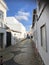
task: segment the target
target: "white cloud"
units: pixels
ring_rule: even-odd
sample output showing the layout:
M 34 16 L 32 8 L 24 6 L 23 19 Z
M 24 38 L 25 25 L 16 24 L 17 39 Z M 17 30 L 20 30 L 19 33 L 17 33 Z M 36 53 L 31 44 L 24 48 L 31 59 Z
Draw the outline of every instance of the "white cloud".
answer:
M 19 13 L 15 13 L 19 15 L 15 15 L 16 19 L 21 20 L 29 21 L 27 20 L 29 20 L 28 16 L 29 18 L 30 14 L 29 12 L 25 12 L 20 10 L 20 11 L 17 12 Z
M 27 12 L 21 11 L 18 11 L 18 14 L 27 16 L 31 15 Z

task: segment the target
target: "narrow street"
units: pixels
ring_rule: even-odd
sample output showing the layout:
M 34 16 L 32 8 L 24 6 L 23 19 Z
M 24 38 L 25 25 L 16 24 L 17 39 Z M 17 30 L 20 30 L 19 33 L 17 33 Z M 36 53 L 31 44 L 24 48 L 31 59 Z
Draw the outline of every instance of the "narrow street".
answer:
M 4 61 L 4 65 L 44 65 L 42 61 L 40 59 L 38 55 L 35 51 L 35 49 L 33 41 L 29 39 L 27 39 L 23 41 L 19 43 L 18 43 L 17 47 L 16 47 L 13 49 L 12 49 L 11 53 L 14 54 L 14 57 L 13 57 L 9 60 L 5 62 Z

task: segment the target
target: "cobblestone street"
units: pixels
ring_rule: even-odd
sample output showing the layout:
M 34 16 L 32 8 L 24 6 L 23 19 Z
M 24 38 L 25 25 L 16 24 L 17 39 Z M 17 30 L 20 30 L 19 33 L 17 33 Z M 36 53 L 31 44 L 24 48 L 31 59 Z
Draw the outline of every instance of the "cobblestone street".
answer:
M 18 43 L 17 47 L 16 47 L 10 51 L 12 52 L 11 53 L 15 55 L 9 60 L 4 62 L 4 65 L 44 65 L 44 64 L 41 59 L 38 53 L 35 48 L 35 46 L 32 40 L 28 39 L 27 39 L 23 41 L 19 43 Z

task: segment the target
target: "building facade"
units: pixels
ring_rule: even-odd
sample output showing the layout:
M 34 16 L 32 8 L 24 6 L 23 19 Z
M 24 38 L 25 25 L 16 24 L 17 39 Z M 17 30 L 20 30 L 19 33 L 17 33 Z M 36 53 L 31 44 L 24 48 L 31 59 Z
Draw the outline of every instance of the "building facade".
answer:
M 35 42 L 37 46 L 37 48 L 41 56 L 43 61 L 44 61 L 45 65 L 49 65 L 49 3 L 45 0 L 46 1 L 42 0 L 37 0 L 37 15 L 38 15 L 36 19 L 35 24 L 33 28 L 33 33 L 35 30 L 36 28 L 36 34 L 34 33 L 33 36 L 35 37 L 36 36 L 38 38 L 35 39 L 34 37 Z M 34 35 L 34 34 L 35 34 L 36 35 Z M 36 41 L 37 41 L 37 42 L 36 43 Z
M 21 39 L 25 38 L 26 30 L 22 23 L 21 23 L 18 21 L 17 21 L 15 17 L 7 17 L 6 13 L 7 15 L 6 11 L 7 13 L 8 7 L 6 6 L 6 2 L 5 4 L 4 0 L 0 0 L 0 49 L 3 48 L 8 47 L 8 46 L 16 44 L 19 40 L 17 39 Z
M 11 44 L 13 45 L 20 41 L 22 41 L 20 40 L 26 37 L 25 34 L 26 36 L 26 30 L 23 24 L 18 21 L 15 17 L 6 17 L 6 21 L 5 24 L 8 29 L 9 27 L 9 29 L 5 31 L 9 31 L 10 29 L 11 35 Z
M 4 27 L 4 23 L 6 18 L 6 15 L 7 7 L 4 1 L 2 0 L 0 0 L 0 48 L 4 48 L 6 44 L 6 31 Z

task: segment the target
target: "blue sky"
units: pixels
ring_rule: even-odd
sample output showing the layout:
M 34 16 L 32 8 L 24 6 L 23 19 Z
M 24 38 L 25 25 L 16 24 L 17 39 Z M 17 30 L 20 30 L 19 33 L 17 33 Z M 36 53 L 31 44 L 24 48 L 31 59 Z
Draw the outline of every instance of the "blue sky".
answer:
M 32 14 L 33 16 L 32 12 L 33 14 L 33 9 L 37 8 L 36 7 L 36 0 L 5 0 L 6 3 L 9 9 L 7 12 L 7 16 L 15 16 L 17 19 L 18 20 L 24 25 L 27 31 L 28 31 L 30 26 L 32 23 Z

